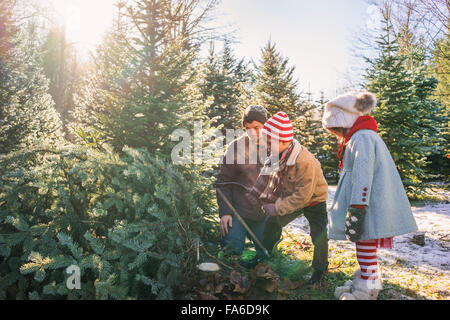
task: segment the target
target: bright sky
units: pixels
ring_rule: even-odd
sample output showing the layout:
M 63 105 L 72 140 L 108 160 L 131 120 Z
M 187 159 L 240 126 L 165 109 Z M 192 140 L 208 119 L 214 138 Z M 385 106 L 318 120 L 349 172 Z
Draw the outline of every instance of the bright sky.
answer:
M 317 98 L 320 89 L 324 89 L 327 97 L 334 96 L 337 89 L 345 85 L 344 76 L 352 66 L 352 43 L 357 33 L 369 23 L 375 23 L 373 9 L 365 0 L 223 0 L 216 13 L 215 23 L 227 25 L 231 24 L 237 31 L 237 36 L 240 42 L 234 45 L 235 52 L 238 57 L 252 58 L 257 62 L 260 57 L 260 50 L 270 39 L 275 42 L 282 55 L 289 57 L 291 64 L 296 66 L 296 74 L 300 81 L 301 88 L 307 90 L 309 85 Z M 77 43 L 78 48 L 85 53 L 101 40 L 104 33 L 110 26 L 114 13 L 113 0 L 42 0 L 54 3 L 59 14 L 66 23 L 69 40 Z
M 358 31 L 368 24 L 378 23 L 379 17 L 374 16 L 375 8 L 371 6 L 364 0 L 224 0 L 220 8 L 223 13 L 219 21 L 227 23 L 233 23 L 238 29 L 238 35 L 240 42 L 234 46 L 236 54 L 240 56 L 251 57 L 258 62 L 260 58 L 260 48 L 266 44 L 269 39 L 275 42 L 282 55 L 290 59 L 290 63 L 296 67 L 296 73 L 302 89 L 307 90 L 309 85 L 317 98 L 320 89 L 324 89 L 326 96 L 330 97 L 336 95 L 336 89 L 341 87 L 345 84 L 344 75 L 352 67 L 352 44 Z

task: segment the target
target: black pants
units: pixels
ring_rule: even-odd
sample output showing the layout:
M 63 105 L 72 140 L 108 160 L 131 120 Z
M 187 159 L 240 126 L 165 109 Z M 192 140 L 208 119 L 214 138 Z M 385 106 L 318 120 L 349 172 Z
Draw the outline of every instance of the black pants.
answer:
M 293 213 L 288 215 L 268 218 L 263 235 L 263 244 L 270 253 L 275 243 L 281 239 L 282 228 L 301 215 L 304 214 L 308 221 L 310 226 L 310 233 L 314 247 L 314 253 L 312 265 L 315 270 L 326 271 L 328 267 L 328 249 L 327 226 L 328 220 L 327 215 L 326 202 L 323 202 L 315 206 L 303 208 Z

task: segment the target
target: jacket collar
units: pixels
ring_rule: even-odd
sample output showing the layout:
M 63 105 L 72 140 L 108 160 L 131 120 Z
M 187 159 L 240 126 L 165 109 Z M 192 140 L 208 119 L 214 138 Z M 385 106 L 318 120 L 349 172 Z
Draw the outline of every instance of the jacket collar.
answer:
M 295 163 L 299 154 L 303 151 L 304 147 L 295 139 L 293 140 L 294 146 L 294 147 L 289 158 L 286 163 L 287 166 L 293 166 Z
M 295 165 L 296 161 L 297 158 L 304 148 L 298 141 L 294 139 L 293 141 L 294 145 L 294 147 L 288 159 L 287 158 L 286 166 L 291 166 Z M 260 175 L 269 175 L 273 173 L 274 172 L 272 167 L 271 166 L 267 166 L 265 165 L 262 169 L 260 173 Z

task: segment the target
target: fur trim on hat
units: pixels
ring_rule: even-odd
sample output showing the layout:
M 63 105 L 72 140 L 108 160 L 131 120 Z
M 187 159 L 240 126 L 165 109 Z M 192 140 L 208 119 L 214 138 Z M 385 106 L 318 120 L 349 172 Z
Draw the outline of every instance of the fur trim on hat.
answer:
M 377 100 L 374 94 L 369 92 L 361 92 L 363 93 L 355 94 L 349 93 L 341 95 L 333 99 L 326 104 L 322 120 L 323 127 L 326 128 L 336 127 L 351 128 L 358 117 L 370 113 L 375 107 L 377 103 Z

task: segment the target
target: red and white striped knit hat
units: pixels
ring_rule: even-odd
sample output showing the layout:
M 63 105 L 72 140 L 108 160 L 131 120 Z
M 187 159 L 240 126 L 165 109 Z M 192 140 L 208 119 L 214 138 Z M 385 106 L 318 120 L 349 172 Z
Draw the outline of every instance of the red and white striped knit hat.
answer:
M 283 112 L 279 112 L 274 115 L 265 123 L 263 128 L 262 133 L 280 141 L 287 142 L 293 142 L 293 127 L 291 122 L 287 114 Z

